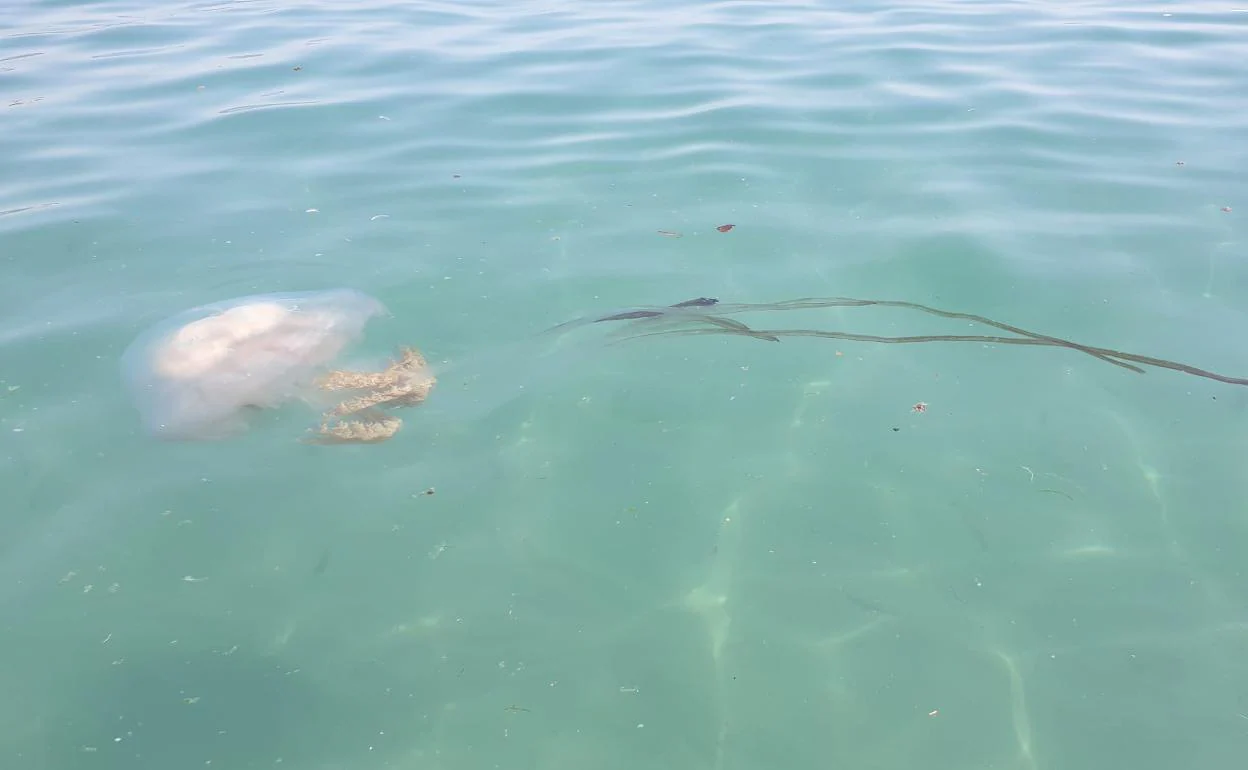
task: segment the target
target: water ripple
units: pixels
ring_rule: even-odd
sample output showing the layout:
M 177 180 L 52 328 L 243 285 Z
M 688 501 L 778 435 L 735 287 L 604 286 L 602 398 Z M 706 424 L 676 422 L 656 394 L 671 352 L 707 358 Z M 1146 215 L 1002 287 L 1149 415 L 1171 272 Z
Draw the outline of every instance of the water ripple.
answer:
M 1235 364 L 1235 328 L 1247 324 L 1248 92 L 1241 59 L 1248 48 L 1248 16 L 1220 4 L 920 0 L 903 4 L 801 0 L 442 0 L 419 2 L 319 0 L 19 0 L 0 4 L 0 270 L 0 350 L 5 388 L 0 487 L 22 490 L 0 531 L 29 538 L 35 549 L 0 548 L 0 600 L 28 610 L 51 589 L 44 578 L 92 564 L 95 535 L 151 515 L 152 499 L 194 500 L 196 520 L 228 520 L 206 478 L 256 485 L 253 507 L 293 507 L 282 491 L 340 477 L 307 470 L 325 454 L 300 454 L 280 486 L 266 482 L 284 454 L 273 435 L 232 452 L 167 452 L 139 442 L 116 377 L 116 356 L 139 328 L 183 307 L 247 293 L 351 285 L 381 295 L 395 313 L 376 348 L 413 341 L 443 355 L 502 350 L 536 330 L 595 309 L 710 295 L 744 301 L 827 294 L 897 297 L 994 314 L 1111 345 Z M 1172 470 L 1200 462 L 1209 414 L 1227 405 L 1182 379 L 1150 376 L 1138 388 L 1177 410 L 1125 445 L 1098 444 L 1091 431 L 1112 429 L 1080 397 L 1117 409 L 1122 380 L 1060 357 L 1019 357 L 1000 369 L 970 368 L 982 351 L 846 350 L 843 359 L 802 343 L 743 346 L 735 339 L 694 346 L 639 348 L 595 390 L 571 394 L 572 421 L 621 410 L 620 425 L 659 424 L 637 456 L 697 456 L 647 394 L 679 390 L 695 405 L 724 397 L 717 429 L 739 464 L 775 430 L 805 444 L 766 456 L 795 485 L 808 460 L 813 471 L 907 465 L 909 476 L 934 463 L 969 485 L 948 499 L 1020 506 L 1005 472 L 1053 448 L 1050 465 L 1092 487 L 1123 466 L 1133 474 L 1121 507 L 1154 528 L 1158 502 L 1182 498 Z M 1036 720 L 1048 755 L 1018 757 L 1018 723 L 978 730 L 1010 745 L 964 739 L 941 766 L 1063 765 L 1072 741 Z M 423 435 L 378 453 L 341 454 L 364 486 L 382 472 L 414 490 L 436 482 L 412 474 L 413 459 L 445 437 Z M 538 429 L 516 421 L 476 450 L 537 491 L 525 463 L 545 450 Z M 863 510 L 906 517 L 935 493 L 911 487 L 912 499 L 882 477 Z M 427 763 L 431 759 L 384 755 L 376 724 L 345 737 L 377 766 Z M 345 526 L 375 527 L 365 549 L 409 542 L 349 500 Z M 982 563 L 957 555 L 949 572 L 905 583 L 906 596 L 925 585 L 962 585 Z M 1127 740 L 1116 755 L 1131 768 L 1201 766 L 1168 750 L 1133 757 Z M 72 675 L 101 664 L 101 634 L 59 659 Z M 50 710 L 41 723 L 70 727 L 21 746 L 86 743 L 74 722 Z M 1237 757 L 1235 740 L 1205 733 L 1185 742 Z M 762 713 L 735 721 L 786 737 L 784 718 Z M 499 501 L 500 509 L 547 509 L 545 491 Z M 836 758 L 846 766 L 914 764 L 893 754 Z M 1017 401 L 983 418 L 975 401 L 997 391 Z M 698 502 L 717 528 L 726 501 L 712 488 Z M 604 485 L 644 473 L 631 459 L 603 471 Z M 982 647 L 985 618 L 951 613 Z M 751 400 L 767 417 L 745 430 L 737 407 Z M 906 410 L 929 392 L 944 394 L 921 419 Z M 277 511 L 246 509 L 237 518 L 271 523 Z M 1013 520 L 1049 527 L 1054 508 Z M 997 718 L 1022 707 L 984 696 Z M 818 742 L 797 730 L 780 753 Z M 10 760 L 0 734 L 0 765 L 33 766 L 39 759 Z M 516 765 L 544 766 L 541 755 L 510 754 Z M 179 589 L 179 578 L 199 567 L 163 566 Z M 815 626 L 823 596 L 799 613 Z M 1170 433 L 1196 437 L 1168 455 Z M 908 333 L 902 322 L 879 321 L 883 333 Z M 1092 503 L 1059 499 L 1065 516 Z M 849 447 L 837 462 L 824 455 L 839 440 Z M 899 746 L 890 720 L 879 742 Z M 1060 666 L 1037 652 L 1025 665 Z M 793 568 L 835 569 L 811 558 Z M 1216 412 L 1236 434 L 1235 412 Z M 713 763 L 700 755 L 667 765 Z M 816 527 L 845 523 L 821 514 Z

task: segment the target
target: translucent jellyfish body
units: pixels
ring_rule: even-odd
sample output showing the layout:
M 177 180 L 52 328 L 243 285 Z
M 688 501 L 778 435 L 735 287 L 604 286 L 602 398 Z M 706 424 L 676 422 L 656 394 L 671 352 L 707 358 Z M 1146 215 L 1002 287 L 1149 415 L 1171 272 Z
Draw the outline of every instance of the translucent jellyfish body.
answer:
M 384 306 L 372 297 L 351 289 L 248 296 L 194 308 L 162 321 L 140 335 L 122 355 L 123 376 L 148 434 L 166 439 L 199 440 L 229 437 L 245 429 L 248 411 L 275 407 L 292 400 L 314 401 L 320 380 L 350 344 L 359 338 L 371 318 L 386 313 Z

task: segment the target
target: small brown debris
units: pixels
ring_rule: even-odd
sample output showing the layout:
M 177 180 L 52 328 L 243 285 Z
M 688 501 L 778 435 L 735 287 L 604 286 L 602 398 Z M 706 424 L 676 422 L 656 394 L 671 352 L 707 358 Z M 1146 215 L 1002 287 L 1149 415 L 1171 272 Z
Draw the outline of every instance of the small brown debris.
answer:
M 435 494 L 435 487 L 431 487 L 426 489 L 422 494 L 426 496 L 431 496 Z
M 918 402 L 912 407 L 912 411 L 918 413 L 922 413 L 927 411 L 928 405 L 926 402 Z
M 731 224 L 723 224 L 716 228 L 719 232 L 724 233 L 728 232 L 734 229 L 735 225 Z
M 1221 207 L 1221 211 L 1225 213 L 1230 213 L 1232 212 L 1232 208 L 1228 206 Z

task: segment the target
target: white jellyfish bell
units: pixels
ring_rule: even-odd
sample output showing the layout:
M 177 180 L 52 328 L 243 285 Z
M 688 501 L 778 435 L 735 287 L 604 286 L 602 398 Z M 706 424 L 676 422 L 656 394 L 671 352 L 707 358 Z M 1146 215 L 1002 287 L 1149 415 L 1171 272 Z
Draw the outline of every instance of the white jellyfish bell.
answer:
M 435 382 L 418 353 L 406 349 L 401 359 L 382 372 L 350 372 L 330 369 L 346 348 L 360 337 L 371 318 L 388 313 L 383 305 L 371 296 L 348 288 L 322 291 L 248 296 L 194 308 L 162 321 L 136 338 L 122 355 L 123 375 L 146 431 L 154 437 L 176 440 L 224 439 L 245 430 L 247 412 L 276 407 L 292 400 L 314 403 L 327 392 L 346 391 L 347 400 L 326 412 L 313 443 L 368 442 L 391 438 L 402 422 L 380 409 L 386 406 L 403 406 L 421 402 Z

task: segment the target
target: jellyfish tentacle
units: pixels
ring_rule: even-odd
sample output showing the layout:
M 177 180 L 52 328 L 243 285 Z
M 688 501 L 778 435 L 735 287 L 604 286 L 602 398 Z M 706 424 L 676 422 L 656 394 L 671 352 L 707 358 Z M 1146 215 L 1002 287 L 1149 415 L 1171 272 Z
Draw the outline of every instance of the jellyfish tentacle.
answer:
M 376 443 L 393 437 L 402 426 L 402 419 L 383 410 L 416 405 L 425 400 L 436 383 L 436 377 L 427 371 L 427 362 L 415 348 L 402 347 L 398 358 L 381 372 L 363 372 L 347 370 L 336 370 L 326 373 L 317 382 L 318 387 L 327 391 L 362 391 L 359 395 L 346 399 L 324 413 L 318 431 L 311 437 L 305 439 L 305 443 L 333 444 L 348 443 Z

